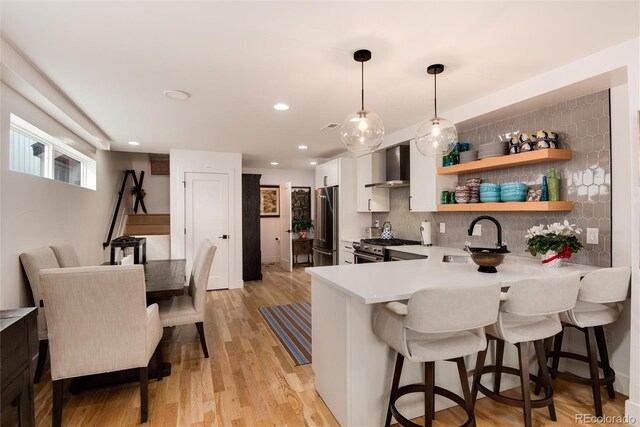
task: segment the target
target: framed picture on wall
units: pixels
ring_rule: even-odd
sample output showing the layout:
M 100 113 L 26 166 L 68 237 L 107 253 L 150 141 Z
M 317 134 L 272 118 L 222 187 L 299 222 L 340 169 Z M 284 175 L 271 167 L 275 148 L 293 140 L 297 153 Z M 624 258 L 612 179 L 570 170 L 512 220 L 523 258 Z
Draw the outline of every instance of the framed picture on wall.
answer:
M 280 187 L 271 185 L 260 185 L 260 217 L 280 217 Z

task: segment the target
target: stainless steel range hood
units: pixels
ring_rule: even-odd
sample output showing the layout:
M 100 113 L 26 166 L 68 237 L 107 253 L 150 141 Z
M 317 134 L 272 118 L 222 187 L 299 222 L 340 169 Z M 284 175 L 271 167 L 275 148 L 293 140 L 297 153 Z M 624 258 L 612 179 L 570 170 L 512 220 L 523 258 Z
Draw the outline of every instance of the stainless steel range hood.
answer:
M 410 152 L 409 145 L 399 145 L 386 150 L 386 181 L 364 185 L 368 188 L 396 188 L 409 186 L 410 168 L 410 163 L 409 158 Z

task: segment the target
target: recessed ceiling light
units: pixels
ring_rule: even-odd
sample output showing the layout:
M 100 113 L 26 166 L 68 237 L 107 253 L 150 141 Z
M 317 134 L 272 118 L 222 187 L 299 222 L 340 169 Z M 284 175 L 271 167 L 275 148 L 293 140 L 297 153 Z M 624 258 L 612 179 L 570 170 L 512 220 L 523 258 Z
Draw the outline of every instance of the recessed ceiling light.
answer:
M 315 165 L 318 163 L 316 161 L 312 161 L 311 160 L 310 165 Z
M 304 145 L 300 145 L 299 144 L 298 149 L 303 150 L 309 149 L 308 148 L 308 146 Z
M 177 90 L 166 90 L 162 93 L 169 98 L 176 100 L 184 100 L 188 99 L 191 95 L 188 93 L 183 91 Z
M 274 161 L 274 162 L 269 163 L 273 166 L 276 166 L 280 163 Z
M 139 142 L 135 141 L 129 141 L 128 144 L 134 146 L 139 146 L 140 144 Z
M 286 104 L 282 103 L 278 103 L 274 105 L 273 108 L 279 111 L 285 111 L 289 109 L 290 107 Z

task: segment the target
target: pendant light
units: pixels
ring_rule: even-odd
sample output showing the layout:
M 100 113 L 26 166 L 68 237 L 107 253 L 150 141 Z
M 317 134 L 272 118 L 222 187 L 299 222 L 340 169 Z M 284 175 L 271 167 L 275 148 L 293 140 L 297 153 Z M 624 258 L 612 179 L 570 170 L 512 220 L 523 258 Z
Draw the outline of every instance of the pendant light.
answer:
M 437 108 L 437 75 L 444 71 L 444 65 L 440 64 L 433 64 L 427 68 L 427 73 L 434 76 L 434 117 L 420 125 L 417 131 L 415 140 L 418 151 L 425 156 L 434 156 L 447 151 L 449 144 L 458 142 L 458 134 L 455 125 L 445 118 L 438 117 Z
M 361 63 L 361 109 L 356 113 L 349 115 L 344 121 L 341 127 L 340 135 L 343 142 L 347 149 L 356 154 L 363 154 L 371 152 L 380 146 L 382 142 L 384 134 L 384 126 L 381 119 L 377 114 L 365 110 L 364 101 L 364 62 L 371 60 L 371 52 L 368 50 L 359 50 L 354 53 L 354 60 Z

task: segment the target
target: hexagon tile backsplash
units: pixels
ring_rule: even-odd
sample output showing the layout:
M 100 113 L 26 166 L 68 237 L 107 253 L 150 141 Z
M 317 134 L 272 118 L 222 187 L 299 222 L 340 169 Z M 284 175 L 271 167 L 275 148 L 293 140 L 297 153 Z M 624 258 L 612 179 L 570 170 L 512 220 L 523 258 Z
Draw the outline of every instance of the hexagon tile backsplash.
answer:
M 458 176 L 460 184 L 471 177 L 480 177 L 484 182 L 501 183 L 517 181 L 530 185 L 541 184 L 543 175 L 549 175 L 549 169 L 554 166 L 560 175 L 561 200 L 571 200 L 574 204 L 572 212 L 545 213 L 533 212 L 488 212 L 502 223 L 503 237 L 512 253 L 519 255 L 527 255 L 524 236 L 528 227 L 566 220 L 577 224 L 583 231 L 580 239 L 585 248 L 571 258 L 571 262 L 607 267 L 611 265 L 611 176 L 609 91 L 605 90 L 573 99 L 513 117 L 484 125 L 460 133 L 460 141 L 470 142 L 474 150 L 481 143 L 497 140 L 498 135 L 518 131 L 532 133 L 542 129 L 557 131 L 561 136 L 561 148 L 570 148 L 573 152 L 573 160 L 515 167 Z M 481 213 L 476 212 L 414 213 L 408 210 L 409 188 L 391 189 L 391 212 L 373 214 L 373 220 L 391 221 L 397 237 L 419 239 L 420 222 L 427 220 L 433 223 L 434 243 L 444 246 L 462 247 L 467 240 L 476 245 L 494 245 L 496 241 L 496 228 L 491 222 L 482 222 L 482 236 L 467 236 L 468 224 Z M 586 227 L 599 229 L 599 244 L 586 244 Z M 446 223 L 445 233 L 439 233 L 437 223 Z

